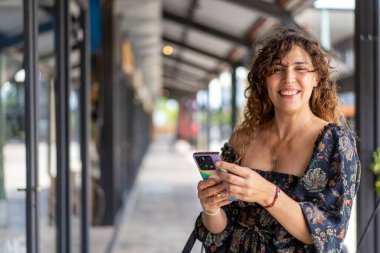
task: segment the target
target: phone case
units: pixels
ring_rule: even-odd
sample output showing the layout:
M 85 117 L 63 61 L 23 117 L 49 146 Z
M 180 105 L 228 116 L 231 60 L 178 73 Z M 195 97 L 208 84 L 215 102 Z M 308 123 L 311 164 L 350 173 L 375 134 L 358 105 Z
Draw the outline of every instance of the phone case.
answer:
M 219 153 L 220 152 L 197 152 L 193 154 L 193 156 L 194 160 L 197 165 L 199 171 L 201 175 L 204 180 L 210 177 L 212 177 L 219 181 L 220 180 L 216 175 L 216 170 L 215 163 L 220 160 L 221 160 Z

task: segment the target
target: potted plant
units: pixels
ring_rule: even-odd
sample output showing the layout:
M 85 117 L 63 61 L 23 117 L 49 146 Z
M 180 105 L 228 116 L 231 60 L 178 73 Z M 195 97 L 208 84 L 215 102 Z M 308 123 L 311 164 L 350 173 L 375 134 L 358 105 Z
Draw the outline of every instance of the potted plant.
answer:
M 370 168 L 376 176 L 375 187 L 375 189 L 377 193 L 380 193 L 380 178 L 379 180 L 380 174 L 380 147 L 378 147 L 373 154 L 373 158 L 374 158 L 372 163 L 370 164 Z

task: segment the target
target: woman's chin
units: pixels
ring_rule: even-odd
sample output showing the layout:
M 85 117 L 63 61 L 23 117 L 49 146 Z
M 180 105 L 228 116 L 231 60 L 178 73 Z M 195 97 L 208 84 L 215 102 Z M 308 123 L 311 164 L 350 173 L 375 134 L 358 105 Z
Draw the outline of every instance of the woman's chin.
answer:
M 303 107 L 299 106 L 284 106 L 280 108 L 278 108 L 277 112 L 279 113 L 287 115 L 292 115 L 300 113 L 302 113 L 303 109 Z

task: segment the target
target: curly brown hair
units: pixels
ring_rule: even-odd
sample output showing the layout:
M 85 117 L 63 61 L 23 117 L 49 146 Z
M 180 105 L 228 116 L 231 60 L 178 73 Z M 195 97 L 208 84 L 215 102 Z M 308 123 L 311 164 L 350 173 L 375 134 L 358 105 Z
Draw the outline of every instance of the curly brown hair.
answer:
M 276 60 L 280 60 L 289 53 L 294 46 L 298 46 L 304 49 L 310 56 L 313 64 L 314 70 L 318 74 L 319 78 L 318 86 L 313 90 L 309 103 L 312 112 L 318 117 L 328 122 L 338 124 L 342 123 L 340 108 L 340 102 L 337 93 L 337 88 L 336 81 L 331 77 L 331 73 L 330 58 L 322 49 L 319 43 L 314 39 L 305 31 L 297 31 L 290 29 L 280 29 L 271 36 L 266 44 L 259 50 L 255 58 L 248 74 L 248 81 L 249 85 L 245 91 L 245 96 L 248 100 L 240 122 L 236 127 L 235 135 L 238 131 L 249 138 L 245 138 L 248 143 L 252 133 L 256 132 L 261 125 L 271 120 L 274 116 L 274 108 L 273 104 L 269 98 L 266 86 L 266 78 L 273 73 Z

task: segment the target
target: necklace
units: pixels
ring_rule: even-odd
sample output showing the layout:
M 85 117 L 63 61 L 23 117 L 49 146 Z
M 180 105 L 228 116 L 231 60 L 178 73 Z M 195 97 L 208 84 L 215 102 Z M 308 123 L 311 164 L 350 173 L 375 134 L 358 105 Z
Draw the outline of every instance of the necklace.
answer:
M 278 161 L 277 157 L 276 159 L 275 148 L 273 144 L 272 146 L 272 129 L 274 125 L 274 123 L 270 128 L 270 136 L 271 154 L 272 158 L 271 160 L 271 164 L 273 168 L 277 165 Z M 301 133 L 303 132 L 312 120 L 312 117 L 299 132 L 288 140 L 288 141 L 285 142 L 288 143 Z

